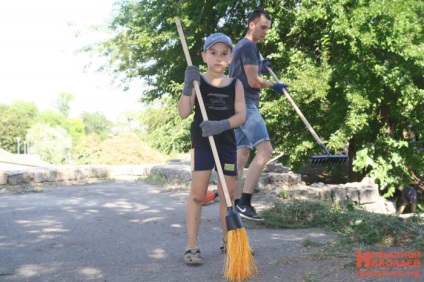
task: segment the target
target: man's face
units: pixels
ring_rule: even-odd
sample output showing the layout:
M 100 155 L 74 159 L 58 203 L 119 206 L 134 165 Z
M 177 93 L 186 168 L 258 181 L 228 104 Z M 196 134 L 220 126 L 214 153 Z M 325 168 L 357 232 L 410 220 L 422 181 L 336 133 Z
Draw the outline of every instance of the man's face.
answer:
M 261 15 L 261 17 L 253 22 L 250 23 L 249 26 L 254 43 L 255 42 L 262 40 L 268 33 L 271 27 L 271 21 L 267 19 L 264 15 Z

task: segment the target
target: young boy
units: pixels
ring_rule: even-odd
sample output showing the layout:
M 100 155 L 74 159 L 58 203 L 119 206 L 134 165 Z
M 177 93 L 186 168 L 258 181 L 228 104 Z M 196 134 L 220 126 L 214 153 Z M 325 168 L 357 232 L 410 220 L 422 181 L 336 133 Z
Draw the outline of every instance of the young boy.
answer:
M 187 67 L 185 74 L 184 85 L 178 105 L 178 110 L 182 119 L 188 118 L 194 109 L 194 118 L 190 128 L 192 147 L 192 182 L 186 210 L 187 247 L 184 256 L 184 260 L 187 265 L 199 265 L 203 263 L 198 243 L 198 231 L 200 223 L 202 204 L 207 191 L 211 174 L 215 164 L 208 136 L 213 136 L 217 149 L 225 179 L 218 179 L 218 187 L 220 202 L 220 216 L 224 242 L 226 242 L 227 232 L 225 217 L 227 210 L 226 202 L 223 194 L 221 181 L 225 181 L 231 198 L 234 192 L 237 173 L 237 152 L 234 128 L 244 123 L 246 118 L 246 112 L 243 88 L 239 80 L 230 78 L 224 73 L 230 62 L 232 55 L 232 40 L 223 33 L 215 33 L 206 38 L 202 55 L 203 60 L 207 65 L 207 71 L 201 75 L 198 68 L 194 66 Z M 193 85 L 198 80 L 201 93 L 209 120 L 203 120 L 199 105 Z

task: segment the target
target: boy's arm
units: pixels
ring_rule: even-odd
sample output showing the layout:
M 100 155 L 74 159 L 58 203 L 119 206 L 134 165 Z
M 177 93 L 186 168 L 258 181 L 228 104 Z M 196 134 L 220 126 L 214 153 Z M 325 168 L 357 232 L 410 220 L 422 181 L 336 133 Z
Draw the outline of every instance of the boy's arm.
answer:
M 195 92 L 193 88 L 192 93 L 192 94 L 193 95 L 189 96 L 182 94 L 177 105 L 179 114 L 182 119 L 189 117 L 192 112 L 194 106 L 195 100 Z

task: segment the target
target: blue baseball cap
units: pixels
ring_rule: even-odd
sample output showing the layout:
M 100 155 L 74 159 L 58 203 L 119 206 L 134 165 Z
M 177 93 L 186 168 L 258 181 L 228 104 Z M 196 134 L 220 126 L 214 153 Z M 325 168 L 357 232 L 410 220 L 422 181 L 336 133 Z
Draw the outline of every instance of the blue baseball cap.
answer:
M 214 45 L 218 43 L 223 43 L 229 46 L 232 51 L 232 44 L 233 46 L 231 39 L 226 35 L 222 33 L 214 33 L 212 34 L 206 38 L 204 46 L 204 51 L 205 51 Z

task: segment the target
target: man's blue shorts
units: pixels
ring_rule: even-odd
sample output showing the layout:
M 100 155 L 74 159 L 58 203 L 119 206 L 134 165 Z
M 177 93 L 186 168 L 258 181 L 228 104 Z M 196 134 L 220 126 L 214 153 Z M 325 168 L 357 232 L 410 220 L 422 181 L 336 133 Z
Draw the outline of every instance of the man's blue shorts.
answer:
M 270 140 L 268 132 L 264 120 L 260 114 L 256 106 L 252 104 L 246 104 L 246 122 L 242 125 L 236 128 L 236 132 L 237 148 L 247 148 L 252 149 L 262 142 Z
M 192 163 L 191 161 L 193 171 L 205 171 L 214 169 L 216 170 L 215 162 L 212 151 L 210 147 L 196 147 L 192 149 Z M 237 176 L 237 153 L 234 149 L 218 147 L 217 149 L 219 158 L 224 175 L 233 176 Z
M 416 204 L 417 202 L 417 196 L 415 188 L 412 186 L 407 186 L 409 187 L 404 187 L 402 193 L 403 195 L 402 200 L 404 204 Z

